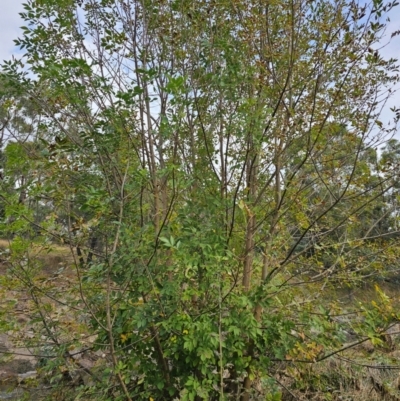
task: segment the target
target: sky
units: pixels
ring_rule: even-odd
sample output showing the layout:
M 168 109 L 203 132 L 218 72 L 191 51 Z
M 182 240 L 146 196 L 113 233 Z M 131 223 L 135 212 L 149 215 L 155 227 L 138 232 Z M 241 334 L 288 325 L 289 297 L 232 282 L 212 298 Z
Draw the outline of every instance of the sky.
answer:
M 19 15 L 23 10 L 22 4 L 23 4 L 25 0 L 0 0 L 0 63 L 11 58 L 13 54 L 18 55 L 18 50 L 14 45 L 13 40 L 22 35 L 19 28 L 24 23 Z M 391 57 L 400 59 L 400 35 L 395 37 L 393 41 L 381 51 L 382 55 L 385 57 Z M 394 106 L 400 108 L 400 85 L 398 85 L 398 91 L 388 102 L 381 116 L 382 122 L 386 123 L 391 117 L 390 107 Z M 393 9 L 387 31 L 389 37 L 391 32 L 400 30 L 400 5 Z M 396 136 L 400 139 L 400 133 Z
M 22 3 L 25 1 L 17 0 L 0 0 L 0 60 L 1 64 L 5 60 L 9 60 L 13 54 L 17 52 L 17 50 L 14 46 L 13 40 L 20 36 L 20 31 L 19 27 L 23 25 L 23 21 L 19 15 L 23 10 Z

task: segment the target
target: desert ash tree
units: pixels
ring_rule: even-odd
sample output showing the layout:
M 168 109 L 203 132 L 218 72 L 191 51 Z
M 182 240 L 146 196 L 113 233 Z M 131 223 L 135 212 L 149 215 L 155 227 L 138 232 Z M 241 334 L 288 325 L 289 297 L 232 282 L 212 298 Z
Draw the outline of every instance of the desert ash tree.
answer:
M 398 34 L 387 31 L 388 18 L 396 2 L 333 0 L 190 0 L 32 0 L 24 4 L 22 35 L 16 42 L 25 56 L 3 64 L 1 116 L 18 116 L 24 129 L 16 130 L 11 118 L 4 117 L 1 202 L 4 209 L 1 232 L 11 242 L 3 257 L 9 276 L 1 279 L 3 288 L 28 294 L 35 337 L 21 339 L 45 356 L 41 361 L 43 374 L 50 372 L 58 399 L 111 400 L 273 400 L 292 390 L 280 382 L 276 372 L 318 363 L 348 347 L 346 333 L 349 325 L 357 337 L 353 345 L 368 340 L 378 343 L 384 330 L 400 317 L 382 291 L 381 302 L 360 307 L 347 320 L 338 318 L 343 312 L 340 304 L 329 298 L 332 289 L 379 274 L 398 263 L 396 220 L 393 205 L 397 195 L 396 165 L 377 151 L 395 132 L 399 112 L 395 108 L 392 121 L 381 121 L 380 114 L 398 79 L 397 60 L 382 57 L 381 48 Z M 83 350 L 104 352 L 103 362 L 88 371 L 92 379 L 77 383 L 73 372 L 82 368 L 73 354 Z M 66 271 L 50 276 L 43 256 L 57 248 L 70 251 Z M 3 327 L 19 329 L 10 319 Z

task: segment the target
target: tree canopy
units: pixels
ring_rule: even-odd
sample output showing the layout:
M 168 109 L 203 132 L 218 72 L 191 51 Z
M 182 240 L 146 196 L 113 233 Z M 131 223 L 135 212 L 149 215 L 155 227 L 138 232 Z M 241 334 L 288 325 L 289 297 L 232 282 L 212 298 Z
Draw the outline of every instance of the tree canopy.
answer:
M 13 285 L 32 296 L 32 318 L 38 326 L 36 345 L 44 337 L 53 356 L 45 366 L 48 371 L 67 370 L 71 350 L 85 348 L 80 333 L 96 336 L 91 348 L 107 353 L 107 368 L 93 374 L 94 380 L 73 390 L 84 400 L 170 400 L 279 399 L 282 387 L 275 373 L 280 365 L 289 367 L 320 362 L 348 347 L 346 329 L 358 336 L 353 345 L 369 339 L 378 343 L 381 335 L 400 316 L 381 291 L 381 302 L 358 308 L 351 320 L 341 320 L 342 306 L 330 297 L 331 289 L 398 272 L 399 263 L 398 240 L 398 189 L 399 142 L 393 138 L 399 114 L 395 108 L 392 121 L 381 121 L 380 113 L 399 78 L 397 60 L 383 58 L 379 49 L 387 39 L 387 19 L 396 3 L 382 2 L 283 0 L 266 1 L 150 0 L 31 0 L 24 4 L 22 36 L 15 43 L 26 52 L 22 60 L 5 62 L 1 79 L 2 178 L 1 182 L 2 236 L 11 240 L 5 258 Z M 70 250 L 70 277 L 65 291 L 41 274 L 45 267 L 39 256 L 60 244 Z

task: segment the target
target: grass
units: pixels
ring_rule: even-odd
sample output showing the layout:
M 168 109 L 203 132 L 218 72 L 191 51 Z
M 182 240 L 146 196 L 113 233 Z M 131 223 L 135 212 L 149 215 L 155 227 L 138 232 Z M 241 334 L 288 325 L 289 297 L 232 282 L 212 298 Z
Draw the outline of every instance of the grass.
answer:
M 40 261 L 43 266 L 43 270 L 42 270 L 44 274 L 50 274 L 56 271 L 61 267 L 71 265 L 73 264 L 74 260 L 71 250 L 68 246 L 64 246 L 59 244 L 53 244 L 49 247 L 45 247 L 38 245 L 33 244 L 30 249 L 32 257 Z M 0 251 L 6 249 L 10 247 L 11 241 L 6 239 L 0 239 Z M 1 258 L 0 263 L 1 265 Z
M 306 364 L 286 363 L 277 368 L 275 376 L 282 389 L 282 396 L 281 401 L 372 401 L 400 401 L 400 365 L 400 348 L 400 324 L 398 334 L 392 334 L 390 341 L 380 347 L 375 347 L 367 343 L 342 352 L 329 359 L 316 363 Z M 394 305 L 400 306 L 398 284 L 395 278 L 391 281 L 380 280 L 360 282 L 356 285 L 338 288 L 333 284 L 327 287 L 321 295 L 320 302 L 329 304 L 332 299 L 338 300 L 344 309 L 357 307 L 358 302 L 367 303 L 378 299 L 374 284 L 378 281 L 380 287 L 387 296 L 393 300 Z M 53 273 L 63 266 L 73 265 L 73 258 L 69 247 L 57 244 L 53 244 L 50 249 L 42 249 L 38 246 L 32 245 L 32 251 L 43 264 L 44 275 Z M 11 244 L 8 240 L 0 239 L 0 249 L 6 249 Z M 56 285 L 69 285 L 61 276 L 59 281 L 51 281 Z M 312 292 L 312 285 L 308 288 Z M 73 273 L 73 269 L 67 268 L 68 269 Z
M 399 381 L 399 370 L 390 368 L 385 362 L 390 362 L 391 356 L 387 354 L 387 360 L 360 362 L 360 351 L 356 349 L 346 355 L 335 357 L 326 361 L 310 365 L 304 369 L 293 365 L 280 372 L 278 379 L 287 390 L 284 390 L 282 400 L 287 401 L 306 401 L 310 400 L 317 401 L 389 401 L 400 400 Z

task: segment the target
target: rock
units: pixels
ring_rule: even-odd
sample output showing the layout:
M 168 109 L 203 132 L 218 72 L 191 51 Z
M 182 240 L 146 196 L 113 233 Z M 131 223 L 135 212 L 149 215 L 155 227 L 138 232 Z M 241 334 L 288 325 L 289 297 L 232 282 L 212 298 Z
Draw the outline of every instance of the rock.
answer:
M 17 382 L 17 374 L 13 371 L 9 369 L 1 368 L 0 369 L 0 383 L 3 384 L 16 384 Z
M 361 344 L 361 348 L 368 353 L 373 353 L 375 349 L 375 348 L 371 341 L 369 340 L 368 340 Z
M 0 387 L 0 400 L 9 400 L 11 401 L 16 400 L 20 400 L 24 393 L 22 392 L 24 391 L 19 388 L 13 389 Z
M 388 355 L 388 357 L 392 358 L 395 362 L 396 361 L 400 360 L 400 350 L 395 350 L 391 352 Z
M 395 341 L 399 339 L 400 337 L 400 323 L 397 323 L 393 325 L 386 331 L 386 334 L 391 336 L 392 337 L 392 341 Z
M 83 368 L 89 370 L 91 370 L 95 364 L 95 361 L 92 360 L 88 358 L 81 358 L 79 361 L 79 365 Z
M 30 379 L 35 379 L 37 376 L 37 372 L 35 371 L 28 371 L 28 372 L 20 374 L 17 375 L 17 376 L 18 383 L 23 383 L 25 380 Z
M 4 370 L 12 372 L 16 375 L 25 373 L 31 371 L 35 370 L 35 365 L 29 360 L 18 359 L 14 359 L 3 363 L 0 363 L 0 370 Z

